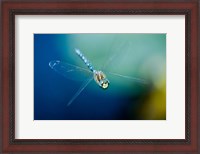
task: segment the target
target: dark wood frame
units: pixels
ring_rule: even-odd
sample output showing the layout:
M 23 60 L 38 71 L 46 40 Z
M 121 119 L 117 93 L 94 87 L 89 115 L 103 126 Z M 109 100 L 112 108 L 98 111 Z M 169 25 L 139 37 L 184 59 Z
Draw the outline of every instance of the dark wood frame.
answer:
M 2 122 L 0 137 L 1 137 L 2 144 L 0 152 L 4 153 L 13 152 L 51 152 L 102 152 L 159 152 L 196 153 L 200 152 L 198 137 L 200 139 L 198 127 L 199 122 L 198 115 L 198 110 L 200 113 L 200 108 L 198 105 L 198 65 L 198 30 L 199 22 L 198 18 L 199 4 L 199 0 L 179 0 L 155 1 L 141 2 L 132 0 L 126 1 L 119 0 L 107 2 L 103 1 L 88 2 L 80 1 L 79 2 L 42 0 L 24 1 L 10 1 L 2 1 L 1 3 L 2 19 L 1 17 L 2 24 L 1 35 L 2 39 L 1 44 L 2 49 L 1 56 L 1 60 L 2 62 L 0 66 L 1 72 L 1 76 L 0 85 L 2 85 L 1 90 L 1 102 L 0 106 L 2 109 L 0 112 L 0 119 Z M 94 14 L 101 14 L 105 15 L 109 14 L 113 15 L 120 14 L 127 14 L 132 15 L 137 14 L 150 15 L 176 15 L 178 14 L 185 15 L 186 19 L 186 32 L 185 30 L 186 38 L 185 40 L 186 44 L 185 58 L 186 62 L 185 66 L 186 88 L 186 103 L 185 118 L 186 128 L 186 138 L 182 140 L 172 139 L 155 140 L 151 139 L 135 140 L 126 139 L 120 140 L 102 140 L 98 139 L 86 140 L 40 140 L 28 139 L 24 140 L 15 138 L 15 75 L 15 16 L 20 14 L 22 15 L 43 14 Z

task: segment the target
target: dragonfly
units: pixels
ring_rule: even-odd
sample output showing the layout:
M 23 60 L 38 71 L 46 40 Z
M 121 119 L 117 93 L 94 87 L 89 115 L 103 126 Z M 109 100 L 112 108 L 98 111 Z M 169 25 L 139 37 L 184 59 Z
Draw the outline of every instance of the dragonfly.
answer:
M 56 72 L 67 78 L 67 79 L 81 81 L 86 80 L 83 83 L 74 95 L 69 101 L 66 106 L 70 106 L 74 101 L 88 85 L 92 80 L 94 80 L 98 86 L 105 90 L 109 87 L 111 82 L 110 81 L 107 77 L 105 73 L 103 71 L 95 69 L 92 64 L 83 53 L 79 49 L 75 48 L 75 50 L 74 50 L 76 54 L 84 63 L 87 67 L 87 69 L 83 67 L 75 65 L 65 62 L 63 62 L 59 60 L 53 60 L 49 62 L 49 64 L 50 68 L 54 70 Z M 148 84 L 144 79 L 132 77 L 133 76 L 128 76 L 117 73 L 110 72 L 106 72 L 109 73 L 111 75 L 119 77 L 125 80 L 126 79 L 143 84 Z M 109 61 L 110 61 L 113 59 L 111 58 Z

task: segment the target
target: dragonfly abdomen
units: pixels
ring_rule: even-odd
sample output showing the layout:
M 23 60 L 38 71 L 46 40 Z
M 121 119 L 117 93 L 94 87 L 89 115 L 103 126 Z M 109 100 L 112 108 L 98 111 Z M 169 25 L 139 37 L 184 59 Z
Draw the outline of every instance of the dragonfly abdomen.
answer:
M 79 49 L 75 49 L 76 54 L 80 57 L 87 67 L 88 67 L 93 73 L 94 69 L 92 65 L 89 61 L 83 54 Z

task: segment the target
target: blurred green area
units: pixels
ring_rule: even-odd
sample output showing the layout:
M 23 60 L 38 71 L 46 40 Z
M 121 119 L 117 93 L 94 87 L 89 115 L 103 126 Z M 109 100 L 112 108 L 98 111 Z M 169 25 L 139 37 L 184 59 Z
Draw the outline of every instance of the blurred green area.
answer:
M 128 113 L 131 117 L 138 117 L 135 119 L 146 120 L 166 120 L 166 34 L 71 34 L 67 41 L 68 46 L 65 49 L 72 52 L 66 52 L 67 55 L 63 55 L 63 57 L 67 57 L 71 56 L 73 62 L 80 66 L 84 66 L 82 62 L 72 54 L 75 48 L 79 48 L 83 52 L 85 56 L 89 59 L 96 69 L 100 69 L 138 78 L 146 80 L 148 84 L 144 86 L 139 85 L 136 83 L 126 84 L 124 80 L 118 80 L 118 85 L 117 90 L 121 93 L 127 94 L 132 103 L 130 103 Z M 109 78 L 111 81 L 116 79 Z M 112 87 L 112 81 L 111 84 Z

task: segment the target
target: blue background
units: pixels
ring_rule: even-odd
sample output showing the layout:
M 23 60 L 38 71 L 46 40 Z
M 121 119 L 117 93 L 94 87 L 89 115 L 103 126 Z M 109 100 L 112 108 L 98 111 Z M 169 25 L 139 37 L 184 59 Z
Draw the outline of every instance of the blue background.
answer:
M 34 120 L 143 120 L 166 120 L 166 115 L 166 38 L 166 34 L 34 34 Z M 97 70 L 102 68 L 106 64 L 105 70 L 144 79 L 148 82 L 148 85 L 144 85 L 136 82 L 131 82 L 125 79 L 106 74 L 110 82 L 109 88 L 105 90 L 101 89 L 93 80 L 68 108 L 67 104 L 82 84 L 82 82 L 68 79 L 53 70 L 49 67 L 49 62 L 53 60 L 58 60 L 76 65 L 84 68 L 88 68 L 84 64 L 74 52 L 74 48 L 79 48 L 91 62 Z M 110 61 L 108 60 L 114 58 Z

